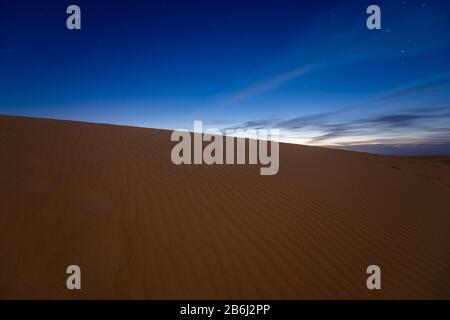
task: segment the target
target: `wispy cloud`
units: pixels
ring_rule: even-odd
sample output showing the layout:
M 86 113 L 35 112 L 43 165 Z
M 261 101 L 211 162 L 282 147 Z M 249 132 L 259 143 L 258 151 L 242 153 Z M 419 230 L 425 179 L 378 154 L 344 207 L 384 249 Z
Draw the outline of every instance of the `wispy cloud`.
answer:
M 414 96 L 418 94 L 436 91 L 444 89 L 446 90 L 450 89 L 450 74 L 446 73 L 448 74 L 439 75 L 430 79 L 412 84 L 411 84 L 406 87 L 397 89 L 393 91 L 380 96 L 378 99 L 379 101 L 383 101 L 400 98 L 407 96 Z
M 298 78 L 314 70 L 318 65 L 316 64 L 309 64 L 307 65 L 293 69 L 287 72 L 281 73 L 257 83 L 256 83 L 233 94 L 226 99 L 225 104 L 232 104 L 242 100 L 270 91 L 288 82 Z
M 293 129 L 300 129 L 311 125 L 312 124 L 316 125 L 324 122 L 328 118 L 333 115 L 340 112 L 338 111 L 334 111 L 332 112 L 327 112 L 308 115 L 295 117 L 274 123 L 273 126 L 278 128 Z
M 390 48 L 389 59 L 404 59 L 405 55 L 412 56 L 432 50 L 438 47 L 448 46 L 450 39 L 445 31 L 447 23 L 445 17 L 438 14 L 439 7 L 429 8 L 425 13 L 421 6 L 409 8 L 410 14 L 404 16 L 396 22 L 396 32 L 391 32 L 390 28 L 386 28 L 383 32 L 368 34 L 364 28 L 360 28 L 361 22 L 348 19 L 349 12 L 344 4 L 339 3 L 331 6 L 318 15 L 316 21 L 323 21 L 333 15 L 340 28 L 340 32 L 320 39 L 316 37 L 316 32 L 323 32 L 323 24 L 312 25 L 304 39 L 314 39 L 314 46 L 306 48 L 301 43 L 306 58 L 299 62 L 298 58 L 286 57 L 290 61 L 292 66 L 297 66 L 286 72 L 281 72 L 243 88 L 225 98 L 224 105 L 231 104 L 269 92 L 289 82 L 319 69 L 323 70 L 339 66 L 348 66 L 358 62 L 369 61 L 385 56 L 386 45 Z M 386 100 L 420 92 L 424 92 L 441 88 L 448 88 L 450 84 L 449 78 L 438 78 L 426 83 L 419 83 L 415 86 L 389 93 L 379 99 Z M 422 25 L 420 29 L 414 28 L 417 24 L 417 16 L 424 18 L 424 14 L 433 17 L 432 22 Z M 405 46 L 404 34 L 409 34 L 414 30 L 414 42 L 410 41 Z M 385 11 L 396 10 L 397 4 L 388 2 L 384 4 Z M 411 44 L 420 41 L 421 45 L 417 46 Z M 292 51 L 297 52 L 295 46 Z M 276 65 L 276 61 L 269 65 Z M 435 37 L 429 37 L 431 33 Z M 340 15 L 335 15 L 336 11 Z
M 450 82 L 447 77 L 437 77 L 437 78 L 405 86 L 396 90 L 378 94 L 364 104 L 340 109 L 330 112 L 324 112 L 293 117 L 284 119 L 274 118 L 248 121 L 235 126 L 243 129 L 268 127 L 281 129 L 286 140 L 298 141 L 314 145 L 329 145 L 342 146 L 378 144 L 389 145 L 414 145 L 425 144 L 447 146 L 449 141 L 450 123 L 450 106 L 440 100 L 440 104 L 427 106 L 427 100 L 421 99 L 421 94 L 428 93 L 436 93 L 446 89 Z M 399 110 L 397 106 L 394 111 L 381 111 L 365 117 L 347 117 L 343 120 L 342 114 L 366 108 L 388 104 L 388 100 L 414 94 L 413 105 Z

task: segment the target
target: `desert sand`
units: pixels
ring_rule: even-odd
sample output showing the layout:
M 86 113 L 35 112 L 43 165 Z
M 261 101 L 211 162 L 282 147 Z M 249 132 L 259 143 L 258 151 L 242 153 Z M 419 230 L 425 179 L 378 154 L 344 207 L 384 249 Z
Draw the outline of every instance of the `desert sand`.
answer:
M 413 299 L 450 299 L 450 157 L 416 158 L 390 157 L 323 148 L 280 144 L 280 169 L 277 176 L 261 176 L 257 165 L 172 165 L 170 157 L 171 148 L 170 131 L 66 121 L 0 116 L 0 299 Z M 66 267 L 74 263 L 82 269 L 82 290 L 67 290 L 66 285 Z M 373 264 L 380 265 L 382 273 L 382 290 L 368 290 L 366 268 Z

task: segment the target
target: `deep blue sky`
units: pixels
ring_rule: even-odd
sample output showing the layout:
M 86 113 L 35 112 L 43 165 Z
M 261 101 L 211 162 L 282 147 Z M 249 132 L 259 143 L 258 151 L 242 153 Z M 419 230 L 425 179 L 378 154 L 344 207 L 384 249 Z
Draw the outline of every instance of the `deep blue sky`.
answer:
M 174 129 L 179 127 L 192 129 L 193 120 L 203 120 L 206 127 L 274 127 L 281 128 L 285 141 L 321 145 L 360 145 L 365 150 L 375 143 L 377 152 L 408 154 L 450 154 L 450 0 L 400 1 L 248 1 L 132 1 L 40 1 L 4 0 L 0 4 L 0 114 L 22 115 Z M 382 30 L 369 31 L 366 27 L 366 9 L 369 4 L 378 4 L 382 11 Z M 71 31 L 66 28 L 66 7 L 74 3 L 81 7 L 82 30 Z

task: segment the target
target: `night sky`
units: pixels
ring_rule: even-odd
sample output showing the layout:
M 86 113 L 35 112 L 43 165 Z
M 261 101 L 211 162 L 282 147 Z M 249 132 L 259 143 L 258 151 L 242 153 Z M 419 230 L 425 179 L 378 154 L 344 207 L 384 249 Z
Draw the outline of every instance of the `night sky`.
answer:
M 344 146 L 351 149 L 393 154 L 450 154 L 450 0 L 333 1 L 248 1 L 192 1 L 44 1 L 0 0 L 0 114 L 31 116 L 171 129 L 182 128 L 192 130 L 193 120 L 202 120 L 206 128 L 281 128 L 283 141 L 313 145 Z M 382 14 L 382 30 L 366 29 L 366 7 L 371 4 L 380 5 Z M 81 30 L 67 30 L 66 25 L 66 7 L 76 3 L 81 9 Z

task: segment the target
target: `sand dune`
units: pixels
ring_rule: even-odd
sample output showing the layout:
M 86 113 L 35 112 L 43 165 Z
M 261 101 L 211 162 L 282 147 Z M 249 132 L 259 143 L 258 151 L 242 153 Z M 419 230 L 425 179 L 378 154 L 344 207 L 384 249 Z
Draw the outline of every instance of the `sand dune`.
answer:
M 280 148 L 280 171 L 276 176 L 259 176 L 259 166 L 176 166 L 171 163 L 170 152 L 173 145 L 168 131 L 63 121 L 1 116 L 0 124 L 0 299 L 36 298 L 167 299 L 405 299 L 450 298 L 450 158 L 409 158 L 380 156 L 337 150 L 282 144 Z M 372 264 L 380 265 L 382 272 L 382 291 L 369 291 L 366 287 L 366 267 Z M 66 266 L 78 264 L 82 270 L 82 291 L 69 291 L 66 287 Z

